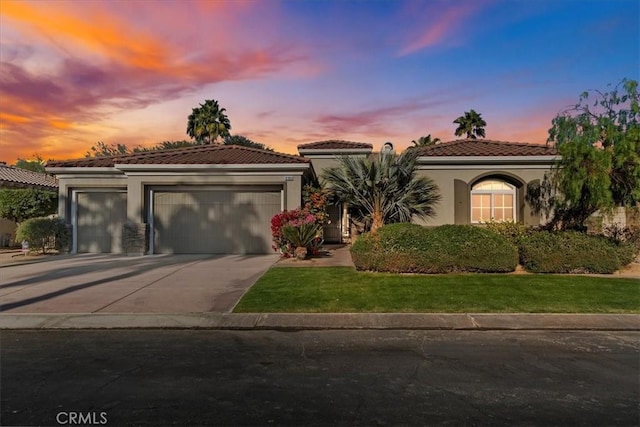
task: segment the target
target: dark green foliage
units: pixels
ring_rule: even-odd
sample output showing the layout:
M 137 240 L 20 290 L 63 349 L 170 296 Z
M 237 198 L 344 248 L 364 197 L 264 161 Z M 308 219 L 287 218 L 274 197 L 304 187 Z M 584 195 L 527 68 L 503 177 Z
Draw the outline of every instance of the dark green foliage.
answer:
M 45 161 L 37 154 L 32 155 L 32 160 L 23 159 L 19 157 L 14 166 L 21 169 L 32 171 L 32 172 L 45 173 Z
M 392 224 L 380 228 L 377 233 L 367 233 L 359 237 L 350 250 L 357 269 L 390 272 L 415 273 L 482 272 L 507 272 L 514 271 L 518 262 L 518 249 L 504 237 L 483 228 L 464 225 L 446 225 L 433 228 L 422 227 L 415 224 Z
M 37 217 L 49 215 L 55 213 L 57 209 L 58 196 L 57 192 L 53 191 L 32 189 L 4 189 L 0 191 L 0 217 L 12 220 L 19 223 L 27 219 Z
M 523 238 L 539 230 L 537 227 L 528 226 L 524 224 L 516 222 L 492 222 L 485 223 L 485 228 L 506 238 L 515 245 L 518 246 L 522 238 Z
M 555 232 L 541 231 L 521 239 L 520 254 L 522 265 L 529 271 L 539 273 L 591 273 L 610 274 L 621 268 L 623 262 L 627 262 L 632 251 L 628 245 L 617 245 L 606 238 L 573 231 Z
M 640 98 L 637 81 L 625 79 L 610 92 L 594 91 L 595 101 L 589 99 L 590 93 L 586 92 L 581 95 L 578 104 L 554 117 L 547 141 L 555 146 L 560 157 L 556 164 L 542 182 L 528 187 L 526 199 L 535 213 L 543 212 L 551 217 L 548 229 L 581 229 L 589 216 L 599 210 L 603 212 L 619 206 L 634 207 L 640 202 Z
M 250 139 L 242 135 L 231 135 L 227 136 L 223 139 L 223 145 L 235 145 L 247 147 L 260 149 L 270 151 L 275 151 L 271 148 L 261 143 L 253 141 Z
M 63 250 L 68 248 L 70 241 L 70 232 L 66 225 L 61 221 L 55 218 L 32 218 L 21 223 L 16 230 L 16 239 L 18 242 L 27 241 L 31 249 L 37 248 L 44 254 L 49 249 Z
M 201 104 L 197 107 L 192 109 L 192 113 L 188 117 L 188 121 L 186 133 L 197 142 L 205 144 L 215 143 L 218 137 L 225 137 L 230 135 L 231 126 L 230 121 L 225 112 L 226 108 L 220 108 L 218 101 L 214 100 L 205 100 L 204 104 Z
M 381 152 L 373 159 L 367 156 L 346 156 L 339 158 L 339 165 L 324 170 L 324 179 L 331 196 L 337 201 L 348 203 L 353 221 L 365 230 L 375 231 L 384 224 L 403 222 L 410 222 L 414 217 L 427 218 L 435 215 L 435 206 L 441 199 L 438 188 L 434 181 L 424 176 L 418 176 L 417 153 L 413 150 L 407 150 L 399 155 L 387 152 Z
M 459 117 L 452 122 L 459 125 L 455 131 L 455 135 L 458 136 L 466 135 L 466 138 L 471 139 L 475 139 L 479 137 L 485 138 L 486 134 L 484 128 L 487 124 L 481 116 L 481 114 L 472 109 L 469 112 L 465 112 L 464 115 Z

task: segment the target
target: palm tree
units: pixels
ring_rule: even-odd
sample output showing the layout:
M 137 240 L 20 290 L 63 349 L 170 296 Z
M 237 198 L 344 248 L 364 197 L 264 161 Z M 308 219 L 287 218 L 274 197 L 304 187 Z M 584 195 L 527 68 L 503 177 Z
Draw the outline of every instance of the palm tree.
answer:
M 228 136 L 231 128 L 230 122 L 225 113 L 226 109 L 220 108 L 218 102 L 214 100 L 205 100 L 205 103 L 193 109 L 191 114 L 188 118 L 188 123 L 186 132 L 190 137 L 195 139 L 199 143 L 209 144 L 216 141 L 219 136 Z
M 484 138 L 485 136 L 485 130 L 486 122 L 481 118 L 481 114 L 478 113 L 472 109 L 468 112 L 464 112 L 464 116 L 459 117 L 452 122 L 459 125 L 455 131 L 455 135 L 458 136 L 465 134 L 468 139 L 476 139 L 478 136 Z
M 430 133 L 429 135 L 420 137 L 418 140 L 414 140 L 410 141 L 415 145 L 413 146 L 419 147 L 430 146 L 438 143 L 441 141 L 438 137 L 432 138 Z
M 411 222 L 413 215 L 427 219 L 435 214 L 434 206 L 441 198 L 437 185 L 429 178 L 416 176 L 417 166 L 417 154 L 412 150 L 406 150 L 400 155 L 390 152 L 380 152 L 376 158 L 353 156 L 344 156 L 339 159 L 339 165 L 325 170 L 324 177 L 328 190 L 334 198 L 349 205 L 354 219 L 362 221 L 365 229 L 369 229 L 373 232 L 386 223 Z

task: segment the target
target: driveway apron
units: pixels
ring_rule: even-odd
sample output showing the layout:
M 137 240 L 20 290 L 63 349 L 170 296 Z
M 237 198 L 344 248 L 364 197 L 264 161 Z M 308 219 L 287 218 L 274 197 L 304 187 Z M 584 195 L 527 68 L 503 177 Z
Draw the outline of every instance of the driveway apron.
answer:
M 46 261 L 17 265 L 0 266 L 0 311 L 4 313 L 163 313 L 230 312 L 245 292 L 256 282 L 258 278 L 278 260 L 278 255 L 155 255 L 136 257 L 85 254 L 58 256 Z

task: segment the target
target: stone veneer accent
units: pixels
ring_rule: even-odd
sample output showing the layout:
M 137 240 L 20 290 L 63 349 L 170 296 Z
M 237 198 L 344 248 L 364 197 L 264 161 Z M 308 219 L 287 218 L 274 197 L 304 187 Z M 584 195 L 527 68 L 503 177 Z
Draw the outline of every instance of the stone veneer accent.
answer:
M 123 253 L 127 255 L 144 255 L 148 249 L 147 241 L 148 243 L 148 234 L 149 228 L 147 223 L 127 223 L 123 225 L 122 244 Z

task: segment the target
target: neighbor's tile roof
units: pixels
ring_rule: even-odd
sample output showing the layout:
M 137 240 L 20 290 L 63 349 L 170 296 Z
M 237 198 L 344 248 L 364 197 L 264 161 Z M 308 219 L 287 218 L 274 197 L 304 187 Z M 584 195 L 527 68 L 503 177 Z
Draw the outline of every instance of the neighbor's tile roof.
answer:
M 27 188 L 31 187 L 42 188 L 49 188 L 54 189 L 58 187 L 57 179 L 47 174 L 35 172 L 6 165 L 0 163 L 0 186 L 17 187 Z
M 153 151 L 134 154 L 60 161 L 51 161 L 47 163 L 46 167 L 112 167 L 116 164 L 218 164 L 284 164 L 309 163 L 310 161 L 302 157 L 264 150 L 234 145 L 201 145 L 185 148 Z
M 354 142 L 341 140 L 328 140 L 324 141 L 321 141 L 304 144 L 297 145 L 298 150 L 303 149 L 373 149 L 373 145 L 369 143 Z
M 480 139 L 465 139 L 441 143 L 425 147 L 416 148 L 419 152 L 420 156 L 482 156 L 550 156 L 557 155 L 556 149 L 550 146 L 538 144 L 509 142 Z

